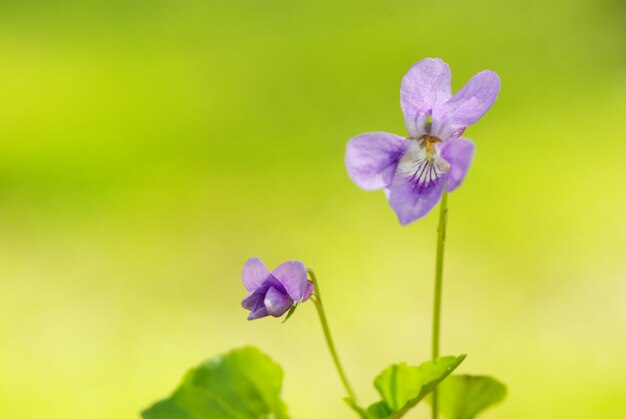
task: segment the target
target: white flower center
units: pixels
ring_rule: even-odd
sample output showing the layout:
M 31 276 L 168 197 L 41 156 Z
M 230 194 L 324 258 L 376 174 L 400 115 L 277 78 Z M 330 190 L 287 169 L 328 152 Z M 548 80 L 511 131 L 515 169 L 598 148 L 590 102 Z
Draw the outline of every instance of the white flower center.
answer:
M 450 168 L 449 164 L 440 156 L 435 144 L 441 141 L 438 138 L 426 135 L 421 138 L 416 140 L 412 140 L 407 150 L 400 160 L 398 167 L 398 173 L 406 177 L 409 182 L 414 185 L 415 191 L 419 193 L 424 192 L 434 186 L 437 180 L 442 176 L 449 172 Z

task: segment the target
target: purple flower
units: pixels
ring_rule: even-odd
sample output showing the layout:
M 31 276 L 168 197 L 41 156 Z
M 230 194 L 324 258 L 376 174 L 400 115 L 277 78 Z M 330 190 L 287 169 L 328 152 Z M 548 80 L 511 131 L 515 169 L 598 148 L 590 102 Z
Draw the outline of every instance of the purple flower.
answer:
M 244 286 L 249 292 L 248 296 L 242 301 L 242 306 L 251 312 L 247 320 L 252 320 L 268 316 L 280 317 L 291 308 L 297 304 L 308 299 L 311 295 L 313 290 L 313 283 L 307 279 L 307 271 L 305 265 L 299 261 L 290 261 L 282 263 L 270 273 L 262 261 L 257 256 L 247 260 L 243 267 L 242 278 Z
M 451 73 L 448 65 L 440 59 L 426 58 L 413 65 L 404 77 L 401 84 L 401 104 L 409 137 L 405 138 L 384 132 L 364 133 L 353 138 L 347 143 L 346 164 L 349 176 L 361 189 L 370 190 L 383 189 L 401 224 L 405 225 L 424 216 L 437 204 L 445 188 L 451 192 L 461 184 L 473 159 L 474 143 L 460 136 L 466 128 L 480 119 L 494 103 L 500 89 L 500 80 L 495 72 L 483 71 L 475 75 L 462 89 L 452 96 L 451 91 Z

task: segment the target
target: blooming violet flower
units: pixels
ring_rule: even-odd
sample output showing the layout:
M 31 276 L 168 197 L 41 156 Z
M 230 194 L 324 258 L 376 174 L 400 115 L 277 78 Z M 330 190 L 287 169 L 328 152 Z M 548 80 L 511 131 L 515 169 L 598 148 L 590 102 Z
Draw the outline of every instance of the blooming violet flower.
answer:
M 452 96 L 451 91 L 451 73 L 448 65 L 440 59 L 426 58 L 413 65 L 404 77 L 401 84 L 401 104 L 409 137 L 404 138 L 385 132 L 364 133 L 353 138 L 347 143 L 346 164 L 349 176 L 361 189 L 370 190 L 383 189 L 401 224 L 405 225 L 424 216 L 437 204 L 445 188 L 451 192 L 461 184 L 473 159 L 475 145 L 470 140 L 460 137 L 466 128 L 479 120 L 494 103 L 500 89 L 500 79 L 496 73 L 485 70 L 475 75 L 462 89 Z
M 266 266 L 259 258 L 254 257 L 247 260 L 243 267 L 242 278 L 244 286 L 249 292 L 248 296 L 242 301 L 242 306 L 251 312 L 247 320 L 252 320 L 268 316 L 280 317 L 291 308 L 300 302 L 305 301 L 310 297 L 313 291 L 313 283 L 307 279 L 307 271 L 305 265 L 299 261 L 290 261 L 282 263 L 270 273 Z

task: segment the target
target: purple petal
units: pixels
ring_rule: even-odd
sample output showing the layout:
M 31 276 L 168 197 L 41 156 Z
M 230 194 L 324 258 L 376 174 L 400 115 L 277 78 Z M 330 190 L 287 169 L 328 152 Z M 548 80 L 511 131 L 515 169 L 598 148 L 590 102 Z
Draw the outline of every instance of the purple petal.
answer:
M 263 283 L 271 274 L 261 260 L 257 257 L 252 258 L 248 259 L 244 265 L 242 273 L 242 279 L 244 286 L 247 290 L 251 292 L 255 290 L 260 287 Z
M 266 293 L 267 289 L 259 288 L 246 296 L 242 302 L 242 307 L 248 310 L 252 311 L 258 306 L 260 301 L 262 302 Z
M 433 109 L 431 134 L 443 140 L 449 139 L 455 131 L 462 129 L 478 121 L 489 109 L 495 101 L 500 89 L 500 80 L 497 74 L 491 71 L 486 70 L 477 74 L 458 92 L 444 104 Z
M 307 288 L 308 281 L 306 267 L 301 261 L 288 261 L 275 268 L 272 274 L 282 285 L 293 301 L 298 302 L 302 300 Z
M 281 316 L 292 306 L 294 302 L 289 296 L 284 294 L 275 288 L 271 286 L 265 295 L 264 304 L 268 314 L 277 317 Z
M 401 224 L 405 225 L 426 215 L 437 203 L 441 196 L 449 170 L 448 163 L 438 156 L 432 159 L 428 155 L 423 145 L 415 141 L 401 159 L 389 190 L 389 203 L 396 213 Z
M 441 156 L 450 164 L 450 170 L 447 181 L 447 189 L 450 193 L 461 184 L 472 162 L 475 151 L 475 147 L 473 142 L 464 138 L 458 138 L 446 141 L 441 145 L 440 150 Z
M 253 320 L 268 316 L 268 314 L 267 309 L 264 307 L 266 306 L 262 306 L 257 309 L 251 312 L 248 317 L 248 320 Z
M 251 293 L 243 300 L 242 305 L 245 308 L 251 311 L 250 315 L 248 316 L 248 320 L 252 320 L 267 316 L 268 314 L 266 307 L 264 302 L 266 294 L 270 286 L 264 284 L 256 290 Z
M 407 140 L 395 135 L 383 132 L 361 134 L 351 139 L 347 144 L 345 161 L 349 177 L 361 188 L 367 190 L 374 190 L 387 187 L 391 182 L 399 160 L 408 146 Z
M 406 225 L 426 215 L 431 209 L 435 207 L 441 197 L 445 181 L 445 177 L 439 178 L 436 182 L 435 187 L 423 193 L 415 193 L 413 184 L 404 177 L 398 175 L 398 180 L 395 177 L 391 187 L 389 203 L 396 213 L 401 224 Z
M 451 96 L 451 73 L 448 65 L 440 59 L 426 58 L 412 66 L 403 78 L 401 85 L 401 104 L 409 134 L 413 138 L 418 138 L 425 134 L 426 115 L 433 109 L 445 103 Z
M 309 299 L 312 294 L 314 290 L 314 284 L 310 281 L 308 281 L 305 291 L 305 292 L 302 298 L 302 301 L 305 301 Z

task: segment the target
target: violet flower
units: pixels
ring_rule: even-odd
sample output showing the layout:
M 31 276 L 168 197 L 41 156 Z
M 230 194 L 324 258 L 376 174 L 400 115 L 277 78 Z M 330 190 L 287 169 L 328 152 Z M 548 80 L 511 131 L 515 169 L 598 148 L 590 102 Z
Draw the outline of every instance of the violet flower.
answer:
M 243 267 L 242 278 L 244 286 L 249 292 L 242 302 L 244 308 L 251 311 L 248 320 L 252 320 L 268 316 L 280 317 L 291 308 L 301 302 L 309 299 L 313 290 L 313 283 L 307 279 L 307 271 L 305 265 L 299 261 L 290 261 L 282 263 L 270 273 L 262 261 L 257 256 L 247 260 Z
M 404 138 L 385 132 L 364 133 L 353 138 L 347 143 L 346 164 L 349 176 L 361 189 L 370 190 L 383 189 L 401 224 L 405 225 L 424 216 L 437 204 L 444 190 L 452 192 L 462 183 L 474 156 L 474 143 L 460 136 L 466 128 L 480 119 L 494 103 L 500 88 L 500 80 L 496 73 L 485 70 L 475 75 L 462 89 L 452 96 L 451 91 L 451 73 L 448 65 L 440 59 L 426 58 L 413 65 L 404 77 L 401 84 L 401 104 L 409 137 Z

